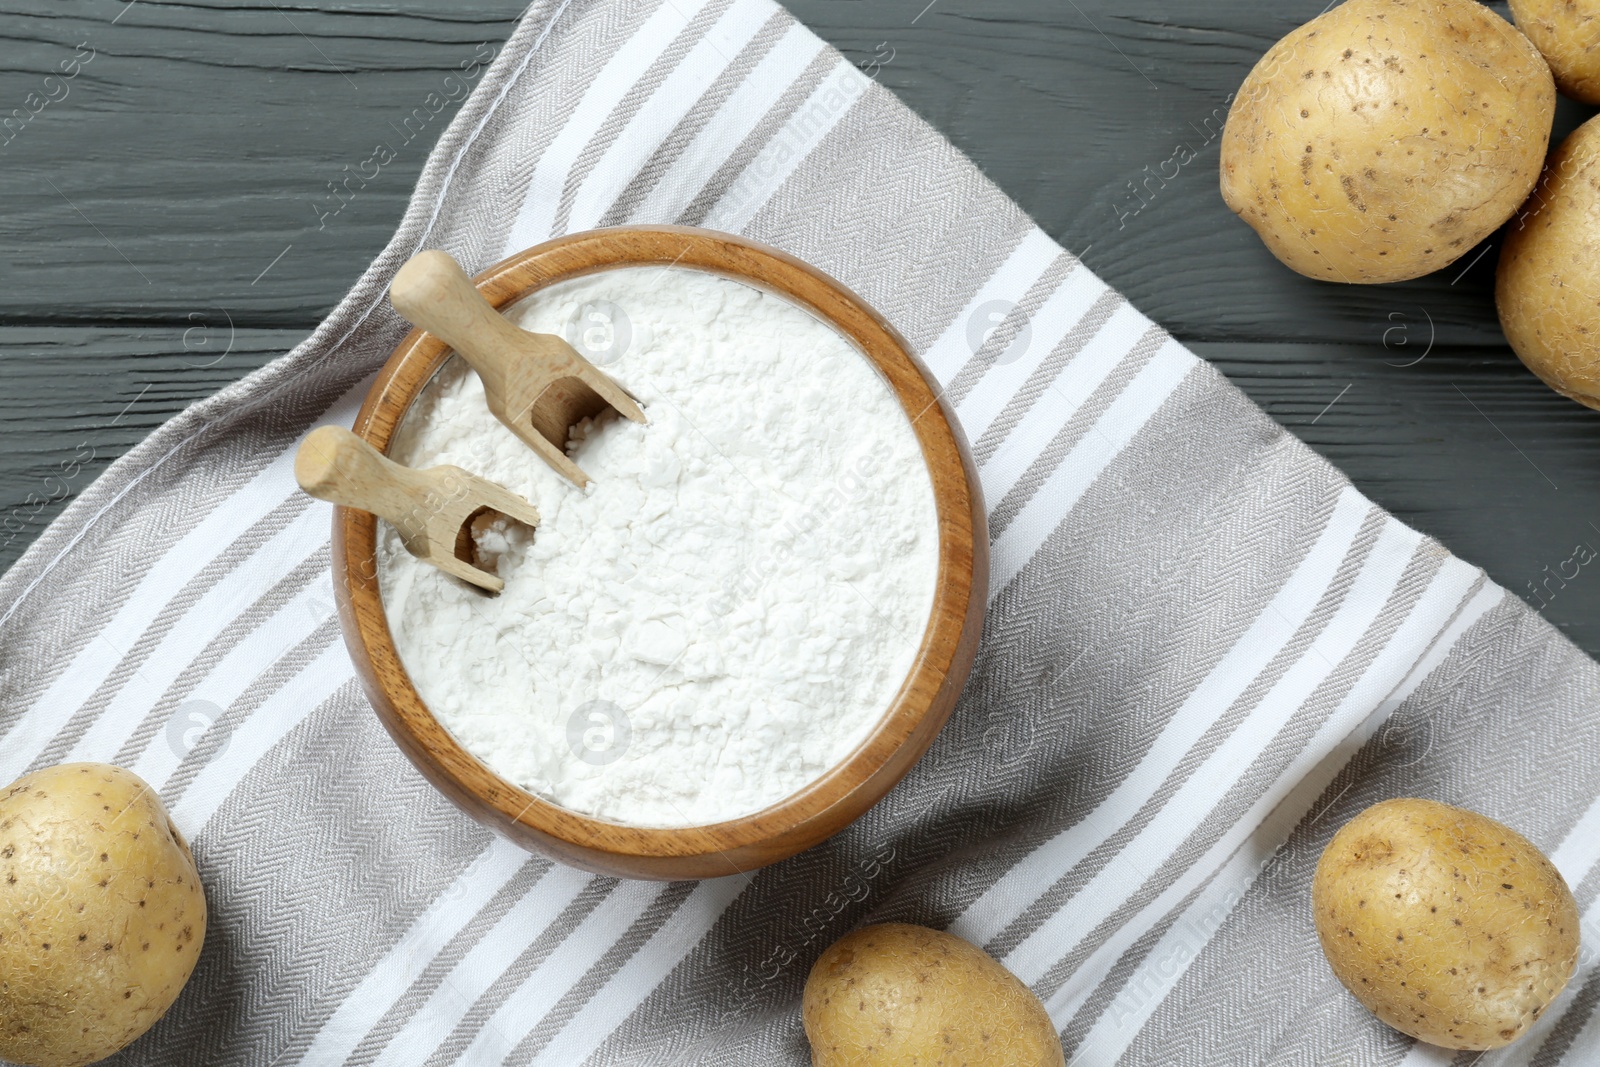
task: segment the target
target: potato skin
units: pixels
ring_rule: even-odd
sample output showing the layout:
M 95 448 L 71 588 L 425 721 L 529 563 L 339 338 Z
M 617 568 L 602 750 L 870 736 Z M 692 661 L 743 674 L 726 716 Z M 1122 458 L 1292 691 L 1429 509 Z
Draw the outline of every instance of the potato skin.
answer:
M 1064 1067 L 1064 1058 L 1057 1031 L 1039 1001 L 1024 984 L 980 949 L 951 934 L 905 923 L 868 926 L 845 936 L 824 951 L 809 974 L 802 1000 L 803 1025 L 812 1046 L 813 1067 L 955 1067 L 981 1064 L 985 1067 Z
M 1510 0 L 1510 7 L 1516 24 L 1530 39 L 1544 56 L 1552 70 L 1559 89 L 1569 97 L 1587 104 L 1600 104 L 1600 3 L 1595 0 Z
M 1349 0 L 1284 37 L 1253 69 L 1231 106 L 1220 147 L 1222 196 L 1285 265 L 1311 278 L 1350 283 L 1381 283 L 1415 278 L 1449 265 L 1509 219 L 1533 187 L 1549 143 L 1556 97 L 1551 71 L 1531 43 L 1510 24 L 1474 0 Z
M 1591 119 L 1576 131 L 1552 154 L 1537 189 L 1506 233 L 1497 273 L 1496 298 L 1501 324 L 1510 343 L 1526 366 L 1556 391 L 1591 408 L 1600 409 L 1600 273 L 1595 266 L 1600 263 L 1600 119 Z
M 1398 798 L 1371 806 L 1338 831 L 1321 856 L 1313 880 L 1312 901 L 1319 940 L 1337 978 L 1387 1025 L 1428 1043 L 1454 1049 L 1489 1049 L 1504 1046 L 1523 1034 L 1564 987 L 1575 969 L 1579 946 L 1579 912 L 1562 876 L 1542 853 L 1516 832 L 1477 813 L 1427 800 Z
M 0 792 L 0 1057 L 30 1067 L 77 1067 L 107 1057 L 137 1039 L 167 1011 L 186 982 L 200 953 L 206 926 L 206 901 L 189 848 L 170 821 L 158 796 L 138 777 L 113 765 L 65 764 L 24 776 Z

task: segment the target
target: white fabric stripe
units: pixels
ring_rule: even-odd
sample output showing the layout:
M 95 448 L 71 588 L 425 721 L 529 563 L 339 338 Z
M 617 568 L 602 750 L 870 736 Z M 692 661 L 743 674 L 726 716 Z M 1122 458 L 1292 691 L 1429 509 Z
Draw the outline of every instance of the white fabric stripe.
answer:
M 331 606 L 332 591 L 313 584 L 295 596 L 226 654 L 198 681 L 193 692 L 178 704 L 179 708 L 188 700 L 206 700 L 225 710 L 284 655 L 309 635 L 318 623 L 317 615 L 323 605 Z M 164 782 L 178 769 L 183 753 L 174 749 L 164 728 L 153 734 L 131 769 L 147 782 Z M 107 737 L 107 748 L 87 750 L 83 758 L 109 759 L 124 742 Z M 102 719 L 97 724 L 111 721 L 119 735 L 126 733 L 129 722 Z
M 231 497 L 217 505 L 193 530 L 176 542 L 146 574 L 101 632 L 102 638 L 89 642 L 21 718 L 11 732 L 0 737 L 5 756 L 0 756 L 0 771 L 8 782 L 60 731 L 75 710 L 82 706 L 108 676 L 123 653 L 131 649 L 173 597 L 221 551 L 286 499 L 281 487 L 292 484 L 292 453 L 278 456 Z M 18 754 L 27 755 L 18 766 Z
M 997 270 L 986 280 L 966 306 L 923 355 L 924 362 L 939 382 L 946 388 L 978 348 L 972 341 L 984 332 L 974 325 L 973 317 L 982 305 L 998 301 L 1018 302 L 1063 252 L 1060 246 L 1041 229 L 1034 227 L 1027 233 Z M 1078 264 L 1073 273 L 1088 273 L 1087 268 Z
M 411 984 L 424 968 L 529 860 L 529 854 L 500 837 L 493 837 L 485 850 L 421 913 L 400 939 L 345 998 L 318 1033 L 301 1062 L 308 1064 L 343 1064 L 374 1025 Z
M 1026 855 L 970 906 L 951 927 L 951 931 L 979 945 L 987 944 L 1039 897 L 1039 888 L 1051 886 L 1106 838 L 1099 826 L 1117 828 L 1131 818 L 1175 769 L 1206 729 L 1226 710 L 1271 661 L 1310 614 L 1336 576 L 1372 506 L 1351 487 L 1342 490 L 1316 541 L 1269 603 L 1173 715 L 1134 770 L 1082 821 Z
M 636 83 L 639 73 L 647 69 L 705 7 L 709 0 L 666 0 L 637 30 L 594 77 L 583 97 L 559 133 L 540 156 L 516 218 L 507 235 L 504 253 L 508 255 L 549 239 L 565 182 L 584 148 Z
M 66 761 L 111 759 L 125 740 L 130 730 L 192 664 L 195 650 L 207 647 L 252 604 L 327 543 L 330 519 L 325 508 L 308 507 L 203 595 L 179 618 L 80 738 Z M 236 695 L 264 668 L 311 630 L 314 624 L 303 603 L 297 613 L 288 617 L 280 610 L 239 644 L 257 643 L 263 652 L 254 659 L 260 665 L 243 676 L 225 676 L 227 689 Z M 228 704 L 197 687 L 190 699 L 211 699 L 224 709 Z M 8 758 L 0 757 L 0 778 L 9 775 Z M 17 752 L 7 755 L 20 759 L 30 754 Z M 134 771 L 153 782 L 142 768 Z M 304 602 L 305 593 L 294 599 Z
M 553 922 L 592 880 L 594 876 L 556 864 L 459 960 L 436 989 L 386 1046 L 378 1061 L 388 1067 L 420 1065 L 429 1058 L 471 1008 L 530 945 L 549 929 Z M 516 1044 L 512 1031 L 489 1033 L 500 1055 L 491 1062 L 496 1062 Z M 420 973 L 443 947 L 442 943 L 423 960 L 420 953 L 412 974 Z M 371 1017 L 374 1024 L 397 998 L 398 994 Z M 558 984 L 575 976 L 563 975 L 544 984 Z
M 1421 535 L 1392 519 L 1386 521 L 1343 600 L 1322 631 L 1220 745 L 1196 768 L 1145 826 L 1119 852 L 1126 863 L 1106 865 L 1002 961 L 1026 983 L 1037 982 L 1146 882 L 1185 842 L 1306 701 L 1349 655 L 1390 599 L 1421 541 Z M 1082 966 L 1062 987 L 1062 995 L 1072 999 L 1075 988 L 1087 995 L 1104 976 Z
M 1025 418 L 1012 430 L 1004 446 L 981 467 L 985 492 L 995 501 L 1003 500 L 1057 435 L 1120 364 L 1151 325 L 1143 315 L 1127 304 L 1114 313 L 1091 344 L 1071 360 Z
M 842 56 L 822 82 L 756 157 L 731 183 L 728 189 L 708 213 L 705 226 L 739 233 L 865 94 L 871 82 L 852 64 Z
M 1567 986 L 1529 1031 L 1508 1048 L 1487 1053 L 1474 1063 L 1475 1067 L 1523 1067 L 1535 1057 L 1571 1007 L 1573 1001 L 1600 963 L 1600 952 L 1593 947 L 1600 941 L 1600 900 L 1596 900 L 1583 913 L 1581 923 L 1581 944 L 1579 964 Z M 1600 861 L 1600 798 L 1596 798 L 1549 857 L 1570 886 L 1578 886 Z M 1448 1065 L 1454 1058 L 1433 1047 L 1418 1043 L 1408 1054 L 1400 1067 L 1421 1067 L 1434 1064 Z M 1585 1028 L 1585 1034 L 1596 1025 L 1592 1016 Z M 1586 1040 L 1581 1034 L 1572 1047 L 1577 1048 Z M 1584 1062 L 1568 1053 L 1568 1060 Z
M 1570 886 L 1577 887 L 1596 864 L 1600 862 L 1600 798 L 1596 798 L 1568 833 L 1550 858 Z
M 1088 270 L 1073 270 L 1030 318 L 1026 333 L 1019 333 L 1005 353 L 998 356 L 958 404 L 962 426 L 970 440 L 977 441 L 989 428 L 1042 362 L 1065 337 L 1077 326 L 1096 301 L 1109 292 L 1108 288 Z M 1025 340 L 1026 350 L 1017 351 Z M 1119 355 L 1127 356 L 1126 346 Z
M 770 51 L 753 67 L 748 77 L 728 98 L 714 116 L 698 131 L 666 174 L 662 176 L 630 217 L 630 222 L 659 224 L 676 221 L 705 187 L 706 177 L 724 160 L 729 158 L 823 49 L 823 42 L 802 25 L 791 25 Z
M 1116 1063 L 1182 977 L 1329 786 L 1359 750 L 1448 655 L 1469 627 L 1501 601 L 1503 590 L 1487 587 L 1457 611 L 1479 577 L 1476 569 L 1450 557 L 1366 673 L 1268 791 L 1194 866 L 1192 874 L 1146 907 L 1125 928 L 1138 934 L 1153 927 L 1214 869 L 1217 874 L 1152 949 L 1140 971 L 1085 1036 L 1073 1061 Z M 1137 938 L 1123 935 L 1084 962 L 1103 975 Z M 1052 1017 L 1064 1024 L 1082 1005 L 1087 993 L 1069 996 L 1063 988 L 1051 1001 Z M 1160 986 L 1148 997 L 1141 976 L 1150 976 Z
M 335 640 L 232 731 L 225 751 L 202 769 L 171 811 L 172 818 L 187 835 L 196 836 L 236 787 L 268 751 L 347 682 L 356 676 L 343 642 Z
M 1090 431 L 1069 453 L 992 546 L 991 600 L 998 596 L 1025 566 L 1102 472 L 1111 464 L 1197 365 L 1199 361 L 1175 342 L 1163 346 L 1122 391 Z M 998 498 L 985 483 L 985 492 L 992 500 Z
M 496 115 L 507 97 L 520 82 L 529 67 L 574 0 L 561 0 L 559 6 L 552 12 L 541 33 L 524 54 L 514 74 L 505 78 L 492 104 L 484 109 L 478 123 L 471 133 L 462 139 L 455 155 L 449 161 L 438 181 L 436 197 L 430 208 L 427 221 L 416 231 L 422 236 L 415 248 L 419 251 L 429 247 L 427 243 L 442 210 L 452 195 L 452 186 L 461 164 L 488 124 Z M 365 318 L 385 302 L 380 298 L 368 306 L 358 319 L 355 327 L 329 346 L 329 351 L 335 350 L 351 336 Z M 434 154 L 430 152 L 430 168 Z M 402 222 L 401 233 L 406 228 Z
M 553 1007 L 577 979 L 588 971 L 631 925 L 643 915 L 664 890 L 658 883 L 624 881 L 560 943 L 535 972 L 527 977 L 491 1017 L 457 1061 L 468 1064 L 498 1063 Z
M 656 89 L 598 161 L 577 192 L 566 228 L 570 231 L 593 228 L 678 123 L 774 13 L 770 3 L 741 0 L 728 9 Z
M 532 1062 L 553 1067 L 567 1067 L 582 1063 L 605 1041 L 697 945 L 753 878 L 751 874 L 703 880 L 674 914 L 650 939 L 589 1001 Z

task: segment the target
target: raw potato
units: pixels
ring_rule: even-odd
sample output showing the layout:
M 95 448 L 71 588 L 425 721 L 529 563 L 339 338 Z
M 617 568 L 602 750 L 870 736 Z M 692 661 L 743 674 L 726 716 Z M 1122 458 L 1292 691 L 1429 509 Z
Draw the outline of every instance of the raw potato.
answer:
M 1502 326 L 1513 348 L 1528 367 L 1556 391 L 1592 408 L 1600 409 L 1600 223 L 1600 119 L 1592 119 L 1572 134 L 1551 157 L 1542 180 L 1518 219 L 1507 230 L 1498 268 L 1496 297 Z
M 1064 1059 L 1056 1029 L 1036 997 L 1019 980 L 980 949 L 953 935 L 915 925 L 887 924 L 859 929 L 830 946 L 812 968 L 803 994 L 803 1025 L 812 1047 L 813 1067 L 1062 1067 Z
M 1415 278 L 1446 266 L 1467 252 L 1512 216 L 1534 186 L 1548 146 L 1556 97 L 1551 71 L 1532 44 L 1514 27 L 1475 0 L 1350 0 L 1285 36 L 1254 68 L 1232 104 L 1221 146 L 1222 193 L 1229 207 L 1252 226 L 1275 256 L 1302 275 L 1337 282 L 1378 283 Z
M 1556 83 L 1563 93 L 1583 103 L 1600 105 L 1600 0 L 1510 0 L 1510 7 L 1517 25 L 1537 46 L 1554 72 Z
M 1551 862 L 1517 832 L 1476 813 L 1427 800 L 1399 798 L 1373 805 L 1339 830 L 1327 846 L 1315 871 L 1312 896 L 1317 934 L 1336 977 L 1386 1024 L 1423 1041 L 1453 1049 L 1489 1049 L 1504 1046 L 1523 1034 L 1565 986 L 1577 963 L 1580 918 L 1572 894 Z
M 33 1067 L 76 1067 L 107 1057 L 137 1039 L 167 1011 L 187 981 L 200 952 L 206 928 L 206 904 L 191 853 L 154 792 L 134 774 L 105 764 L 67 764 L 28 774 L 0 792 L 0 1058 Z

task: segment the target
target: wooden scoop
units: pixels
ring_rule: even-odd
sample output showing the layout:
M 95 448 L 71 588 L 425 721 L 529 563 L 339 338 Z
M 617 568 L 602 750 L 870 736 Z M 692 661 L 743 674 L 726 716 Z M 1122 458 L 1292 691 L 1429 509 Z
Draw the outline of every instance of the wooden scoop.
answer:
M 494 511 L 536 528 L 540 520 L 539 512 L 519 495 L 455 466 L 439 466 L 417 471 L 389 460 L 357 435 L 339 427 L 323 426 L 310 433 L 297 451 L 294 473 L 301 488 L 313 497 L 373 513 L 389 521 L 397 530 L 406 549 L 417 558 L 488 592 L 499 593 L 505 585 L 502 579 L 476 566 L 471 522 L 486 511 Z
M 565 453 L 572 425 L 612 408 L 635 423 L 647 421 L 637 402 L 611 378 L 585 359 L 563 337 L 523 331 L 500 314 L 482 295 L 456 261 L 444 251 L 424 251 L 411 258 L 398 272 L 389 290 L 393 305 L 404 318 L 444 341 L 472 366 L 482 381 L 491 413 L 560 473 L 582 488 L 589 478 Z

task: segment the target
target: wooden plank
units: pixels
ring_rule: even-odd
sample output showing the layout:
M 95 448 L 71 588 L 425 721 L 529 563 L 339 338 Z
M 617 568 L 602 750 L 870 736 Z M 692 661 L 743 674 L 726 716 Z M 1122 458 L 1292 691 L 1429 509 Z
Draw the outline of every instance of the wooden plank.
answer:
M 415 0 L 375 5 L 264 7 L 112 0 L 8 0 L 0 74 L 0 114 L 21 106 L 83 44 L 94 57 L 3 149 L 10 208 L 0 222 L 0 262 L 7 263 L 0 321 L 30 322 L 178 319 L 201 306 L 220 306 L 252 326 L 309 325 L 327 311 L 390 235 L 424 156 L 455 107 L 447 106 L 335 217 L 328 185 L 367 158 L 377 141 L 398 141 L 408 115 L 446 85 L 445 78 L 505 37 L 522 0 L 480 0 L 444 9 Z M 879 78 L 968 152 L 1049 230 L 1152 316 L 1185 338 L 1374 341 L 1394 309 L 1427 306 L 1447 344 L 1499 343 L 1489 290 L 1492 253 L 1458 281 L 1456 270 L 1403 286 L 1372 288 L 1317 284 L 1282 269 L 1222 203 L 1216 188 L 1217 137 L 1230 95 L 1271 41 L 1324 8 L 1326 0 L 1294 0 L 1264 8 L 1255 0 L 1181 4 L 1173 0 L 988 0 L 794 1 L 795 14 L 860 62 L 894 50 Z M 1170 161 L 1180 143 L 1197 150 L 1195 161 L 1175 171 Z M 1585 114 L 1568 105 L 1563 127 Z
M 9 566 L 63 507 L 120 455 L 182 409 L 287 351 L 306 337 L 306 330 L 230 330 L 224 320 L 198 320 L 183 327 L 85 329 L 76 327 L 0 327 L 0 431 L 6 446 L 0 453 L 0 571 Z
M 28 121 L 0 136 L 8 204 L 0 222 L 0 256 L 7 284 L 0 288 L 0 322 L 181 321 L 191 312 L 223 308 L 244 326 L 310 326 L 327 312 L 392 234 L 427 153 L 510 30 L 521 0 L 481 0 L 444 6 L 417 1 L 308 10 L 304 4 L 248 6 L 118 0 L 25 0 L 7 3 L 0 63 L 0 115 Z M 379 142 L 392 146 L 398 157 L 363 185 L 359 173 L 346 201 L 329 189 L 360 168 Z M 30 94 L 53 95 L 60 98 L 30 115 Z M 82 55 L 75 78 L 63 79 L 61 66 Z

